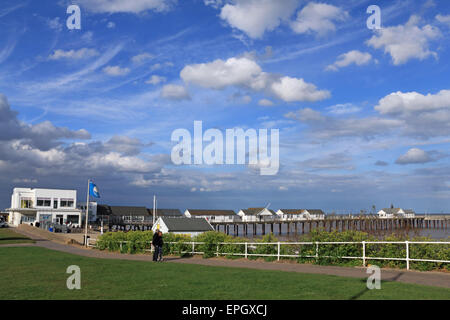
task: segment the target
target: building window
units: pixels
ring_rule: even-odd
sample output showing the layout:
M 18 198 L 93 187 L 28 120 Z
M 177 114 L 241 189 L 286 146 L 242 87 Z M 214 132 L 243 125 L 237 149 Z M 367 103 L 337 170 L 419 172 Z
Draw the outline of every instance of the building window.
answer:
M 53 202 L 53 208 L 56 209 L 58 208 L 58 199 L 54 199 Z
M 42 222 L 51 222 L 52 215 L 40 215 L 39 221 Z
M 79 220 L 79 216 L 77 215 L 68 215 L 67 218 L 67 223 L 77 224 Z
M 20 203 L 20 207 L 23 208 L 32 208 L 32 201 L 31 199 L 23 198 L 22 198 Z
M 37 198 L 37 206 L 40 207 L 50 207 L 51 205 L 51 199 L 43 198 Z
M 74 205 L 74 200 L 72 199 L 61 199 L 60 202 L 60 207 L 73 207 Z
M 23 223 L 31 223 L 35 222 L 36 218 L 35 220 L 35 217 L 30 216 L 22 215 L 22 218 L 21 219 Z

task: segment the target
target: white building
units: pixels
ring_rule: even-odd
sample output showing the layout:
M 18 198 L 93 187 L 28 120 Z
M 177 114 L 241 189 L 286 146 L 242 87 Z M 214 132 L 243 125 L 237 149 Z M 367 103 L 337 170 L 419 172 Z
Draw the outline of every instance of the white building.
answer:
M 307 219 L 304 214 L 301 213 L 305 210 L 303 209 L 279 209 L 276 213 L 280 220 L 283 221 L 292 221 L 303 220 L 307 220 Z
M 381 218 L 413 218 L 416 216 L 415 215 L 414 211 L 410 209 L 406 209 L 404 210 L 400 208 L 384 208 L 379 211 L 378 212 L 378 216 Z
M 17 226 L 22 223 L 33 224 L 37 222 L 49 222 L 61 224 L 70 223 L 76 226 L 81 226 L 81 211 L 76 208 L 77 194 L 76 190 L 43 189 L 21 188 L 14 188 L 11 198 L 11 208 L 6 210 L 9 214 L 8 222 L 12 225 Z
M 283 221 L 289 221 L 306 220 L 306 219 L 302 213 L 303 209 L 279 209 L 276 213 L 280 220 Z
M 278 217 L 274 211 L 266 208 L 250 208 L 246 209 L 241 209 L 238 213 L 238 214 L 244 222 L 251 222 L 268 221 L 272 221 L 277 219 Z
M 279 209 L 276 213 L 280 220 L 285 221 L 308 220 L 317 220 L 324 219 L 325 214 L 322 210 L 318 209 Z
M 153 233 L 158 229 L 164 234 L 166 233 L 170 233 L 186 235 L 193 237 L 208 231 L 214 231 L 214 229 L 209 222 L 205 219 L 193 219 L 189 218 L 169 217 L 160 217 L 155 223 L 152 228 Z
M 303 209 L 302 212 L 303 217 L 307 219 L 308 220 L 321 220 L 325 219 L 325 213 L 320 209 Z
M 240 217 L 232 210 L 207 210 L 189 209 L 185 209 L 184 216 L 188 218 L 203 218 L 210 222 L 234 222 L 240 220 Z

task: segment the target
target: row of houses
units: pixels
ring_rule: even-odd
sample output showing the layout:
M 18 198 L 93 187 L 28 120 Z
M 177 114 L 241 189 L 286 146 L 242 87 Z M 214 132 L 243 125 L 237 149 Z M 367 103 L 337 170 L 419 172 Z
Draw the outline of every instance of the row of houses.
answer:
M 272 221 L 274 220 L 288 221 L 293 220 L 311 220 L 324 219 L 325 213 L 319 209 L 280 209 L 277 211 L 262 207 L 260 208 L 253 208 L 241 209 L 237 214 L 232 210 L 210 210 L 186 209 L 184 216 L 190 218 L 204 218 L 211 222 L 224 222 L 222 223 L 239 221 L 248 222 Z
M 179 209 L 170 209 L 158 208 L 156 211 L 156 217 L 187 218 L 202 218 L 212 223 L 253 222 L 280 220 L 284 221 L 297 220 L 305 220 L 324 219 L 325 214 L 322 210 L 314 209 L 281 209 L 276 212 L 267 208 L 254 208 L 242 209 L 237 213 L 233 210 L 190 209 L 186 209 L 183 214 Z M 97 204 L 90 209 L 91 214 L 98 220 L 103 220 L 113 224 L 119 223 L 144 224 L 153 222 L 153 210 L 145 207 L 121 206 L 115 206 L 103 205 Z
M 96 222 L 101 220 L 110 224 L 153 224 L 153 210 L 142 206 L 111 206 L 94 202 L 84 203 L 77 203 L 77 190 L 14 188 L 11 198 L 11 207 L 7 209 L 9 223 L 15 225 L 23 223 L 49 222 L 61 224 L 70 224 L 76 226 L 82 225 L 87 205 L 89 206 L 89 222 Z M 179 209 L 171 209 L 157 208 L 155 217 L 180 218 L 203 218 L 211 223 L 276 221 L 288 221 L 319 220 L 325 218 L 325 213 L 319 209 L 280 209 L 276 211 L 266 208 L 265 207 L 241 209 L 237 213 L 233 210 L 186 209 L 183 214 Z M 403 217 L 414 217 L 414 211 L 391 207 L 378 211 L 379 218 Z

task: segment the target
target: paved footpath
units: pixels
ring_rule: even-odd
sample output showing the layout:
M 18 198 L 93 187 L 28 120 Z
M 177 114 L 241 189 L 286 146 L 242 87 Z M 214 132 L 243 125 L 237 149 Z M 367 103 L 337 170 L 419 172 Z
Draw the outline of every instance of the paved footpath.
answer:
M 323 266 L 304 264 L 281 262 L 272 262 L 245 260 L 245 259 L 232 260 L 224 258 L 216 258 L 204 259 L 198 256 L 191 258 L 167 257 L 164 261 L 172 263 L 184 263 L 208 266 L 246 268 L 264 270 L 272 270 L 316 274 L 322 274 L 358 278 L 367 278 L 366 268 L 329 266 Z M 62 244 L 43 238 L 41 234 L 37 235 L 31 228 L 17 228 L 16 231 L 36 241 L 34 244 L 18 244 L 4 245 L 0 247 L 27 246 L 35 246 L 82 256 L 87 257 L 109 259 L 131 260 L 142 261 L 152 261 L 152 256 L 139 254 L 122 254 L 85 248 L 80 246 Z M 401 270 L 389 269 L 382 269 L 381 275 L 383 281 L 394 281 L 439 287 L 450 288 L 450 273 L 436 272 L 425 272 Z

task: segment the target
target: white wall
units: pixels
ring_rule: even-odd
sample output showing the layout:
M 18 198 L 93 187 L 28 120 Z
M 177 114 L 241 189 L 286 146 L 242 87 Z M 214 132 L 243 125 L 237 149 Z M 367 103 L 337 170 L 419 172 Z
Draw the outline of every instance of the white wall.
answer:
M 54 222 L 58 215 L 62 216 L 63 222 L 67 220 L 68 216 L 78 216 L 78 221 L 75 225 L 81 225 L 81 212 L 76 208 L 77 196 L 77 190 L 50 189 L 14 188 L 11 198 L 10 222 L 14 225 L 19 225 L 21 220 L 31 220 L 26 223 L 34 223 L 38 222 L 45 216 L 51 216 L 50 222 Z M 26 210 L 22 211 L 20 198 L 30 198 L 32 202 L 32 206 L 29 214 L 24 214 Z M 50 199 L 50 206 L 37 206 L 37 198 Z M 61 199 L 69 199 L 73 201 L 73 205 L 69 207 L 61 207 Z M 57 201 L 57 209 L 54 208 L 54 201 Z M 17 208 L 17 212 L 13 210 Z

